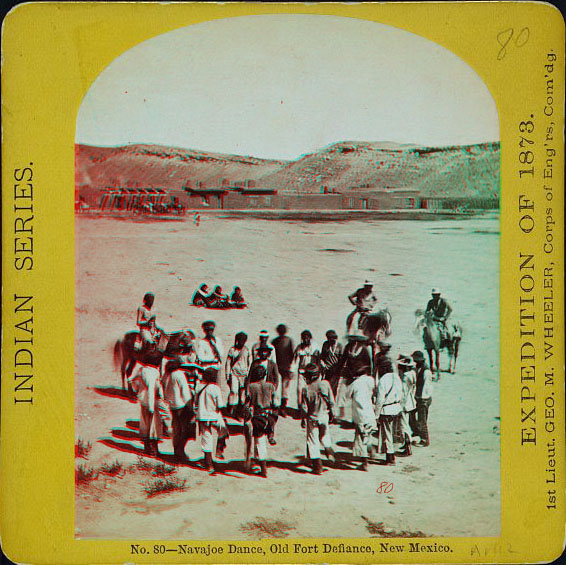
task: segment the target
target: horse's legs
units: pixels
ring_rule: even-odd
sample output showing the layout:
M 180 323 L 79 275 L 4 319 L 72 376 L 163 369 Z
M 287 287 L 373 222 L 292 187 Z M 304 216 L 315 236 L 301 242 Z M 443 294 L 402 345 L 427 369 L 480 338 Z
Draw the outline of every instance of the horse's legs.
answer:
M 459 344 L 459 340 L 456 340 L 454 344 L 454 348 L 453 359 L 454 359 L 453 366 L 453 373 L 455 374 L 456 363 L 458 354 Z
M 439 349 L 435 349 L 434 352 L 435 352 L 436 362 L 436 366 L 437 380 L 441 379 L 440 378 L 440 351 Z M 431 368 L 433 371 L 432 367 Z
M 433 350 L 431 349 L 427 349 L 427 351 L 429 358 L 429 368 L 430 366 L 431 370 L 434 370 L 433 359 L 433 353 L 432 355 Z

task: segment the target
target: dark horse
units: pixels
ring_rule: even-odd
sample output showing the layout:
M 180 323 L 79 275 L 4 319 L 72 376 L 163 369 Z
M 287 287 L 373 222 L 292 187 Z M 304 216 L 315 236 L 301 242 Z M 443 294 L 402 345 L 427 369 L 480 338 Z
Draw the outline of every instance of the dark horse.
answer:
M 391 332 L 391 316 L 388 310 L 384 309 L 374 313 L 365 315 L 362 320 L 360 328 L 364 336 L 368 338 L 371 341 L 378 341 L 385 337 L 389 336 Z
M 161 332 L 160 337 L 155 344 L 150 344 L 150 346 L 141 346 L 141 337 L 139 331 L 131 331 L 126 333 L 122 339 L 117 340 L 114 346 L 113 356 L 115 369 L 120 369 L 121 376 L 122 388 L 125 389 L 127 380 L 131 375 L 136 362 L 147 363 L 157 366 L 161 365 L 163 357 L 174 358 L 188 351 L 190 338 L 185 332 L 181 331 L 168 334 Z M 130 390 L 129 384 L 127 389 Z
M 459 345 L 462 338 L 462 328 L 456 321 L 448 321 L 446 325 L 447 332 L 447 336 L 443 338 L 438 322 L 434 320 L 432 312 L 424 312 L 418 309 L 415 313 L 417 330 L 422 327 L 422 336 L 425 348 L 428 353 L 431 371 L 436 366 L 437 379 L 440 375 L 440 353 L 441 349 L 447 349 L 449 357 L 449 362 L 448 373 L 455 373 L 456 364 L 458 353 Z M 433 351 L 435 355 L 435 366 L 433 363 Z

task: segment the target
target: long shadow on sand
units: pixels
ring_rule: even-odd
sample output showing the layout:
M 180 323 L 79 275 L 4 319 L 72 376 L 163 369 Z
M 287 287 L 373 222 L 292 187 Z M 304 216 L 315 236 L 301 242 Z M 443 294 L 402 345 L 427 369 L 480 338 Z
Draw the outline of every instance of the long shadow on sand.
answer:
M 126 400 L 132 403 L 136 403 L 138 399 L 133 398 L 129 395 L 127 390 L 120 388 L 112 386 L 97 386 L 93 387 L 89 387 L 100 395 L 115 398 L 120 398 Z

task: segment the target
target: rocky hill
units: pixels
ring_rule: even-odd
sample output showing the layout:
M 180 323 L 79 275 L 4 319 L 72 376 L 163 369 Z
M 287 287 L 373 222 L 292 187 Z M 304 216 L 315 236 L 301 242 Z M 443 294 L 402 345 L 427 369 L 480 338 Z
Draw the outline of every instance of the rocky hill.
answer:
M 409 187 L 417 189 L 422 195 L 433 196 L 497 197 L 499 193 L 500 155 L 500 143 L 488 143 L 473 145 L 445 147 L 427 147 L 389 143 L 361 142 L 341 142 L 329 146 L 318 152 L 307 155 L 261 178 L 259 182 L 268 186 L 275 186 L 282 190 L 294 192 L 320 192 L 321 186 L 339 192 L 352 187 L 383 188 Z
M 152 145 L 132 145 L 108 148 L 76 145 L 77 187 L 80 193 L 100 190 L 109 187 L 148 187 L 177 189 L 200 182 L 205 186 L 217 187 L 226 179 L 233 183 L 253 179 L 257 186 L 275 188 L 280 192 L 303 193 L 340 192 L 354 188 L 380 189 L 385 188 L 413 188 L 427 196 L 444 196 L 490 198 L 499 197 L 500 163 L 500 144 L 496 142 L 462 146 L 431 147 L 383 142 L 367 142 L 354 141 L 336 143 L 293 161 L 271 160 Z

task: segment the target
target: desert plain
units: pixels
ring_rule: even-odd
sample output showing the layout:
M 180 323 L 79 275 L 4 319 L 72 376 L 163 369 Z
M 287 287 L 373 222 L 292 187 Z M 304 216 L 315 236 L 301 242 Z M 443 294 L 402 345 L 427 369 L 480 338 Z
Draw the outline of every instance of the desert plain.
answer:
M 82 539 L 249 540 L 266 537 L 311 538 L 367 538 L 373 536 L 498 536 L 500 528 L 499 218 L 495 213 L 441 220 L 376 220 L 371 217 L 349 221 L 317 221 L 255 218 L 253 214 L 226 214 L 220 211 L 202 212 L 198 227 L 190 213 L 183 218 L 160 219 L 81 215 L 76 218 L 75 439 L 91 449 L 75 463 L 95 472 L 93 478 L 75 486 L 75 536 Z M 425 307 L 432 287 L 440 287 L 464 329 L 455 375 L 444 372 L 435 386 L 429 415 L 430 447 L 414 447 L 412 457 L 398 458 L 395 466 L 370 465 L 369 472 L 360 472 L 349 458 L 354 431 L 346 425 L 331 425 L 331 435 L 343 465 L 326 465 L 322 476 L 314 476 L 305 464 L 305 433 L 295 418 L 280 418 L 276 429 L 277 445 L 269 448 L 268 478 L 249 475 L 243 471 L 244 440 L 237 422 L 229 419 L 230 434 L 225 461 L 217 462 L 217 472 L 210 474 L 198 466 L 202 455 L 198 440 L 186 444 L 191 464 L 174 467 L 171 439 L 160 442 L 160 458 L 142 457 L 142 444 L 138 437 L 139 407 L 122 390 L 112 357 L 114 342 L 135 326 L 135 314 L 145 292 L 154 291 L 158 325 L 170 332 L 189 326 L 200 337 L 202 320 L 215 319 L 216 333 L 228 350 L 238 330 L 248 333 L 248 347 L 257 340 L 257 332 L 266 328 L 274 338 L 276 325 L 285 323 L 296 345 L 301 331 L 308 328 L 321 346 L 326 330 L 332 328 L 344 339 L 346 315 L 352 310 L 346 297 L 368 278 L 373 279 L 380 306 L 387 306 L 392 314 L 392 357 L 422 348 L 422 339 L 414 330 L 414 310 Z M 240 286 L 249 305 L 245 310 L 208 310 L 188 305 L 193 292 L 203 282 L 230 291 L 234 285 Z M 145 489 L 160 478 L 154 474 L 159 468 L 184 485 L 183 490 L 149 496 Z M 378 492 L 383 481 L 394 485 L 388 493 Z M 112 467 L 119 471 L 112 475 L 101 471 Z M 447 354 L 443 351 L 442 367 L 447 368 Z

